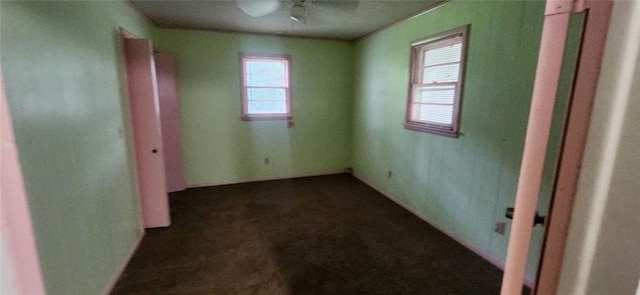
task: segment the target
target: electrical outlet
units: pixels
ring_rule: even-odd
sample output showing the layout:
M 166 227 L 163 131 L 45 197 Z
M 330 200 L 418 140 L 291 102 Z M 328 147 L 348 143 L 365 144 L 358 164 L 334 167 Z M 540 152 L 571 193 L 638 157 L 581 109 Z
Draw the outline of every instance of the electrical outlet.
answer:
M 497 222 L 496 222 L 494 226 L 494 232 L 495 232 L 501 235 L 504 235 L 505 231 L 506 223 L 504 222 L 499 222 L 501 221 Z
M 267 165 L 269 164 L 270 160 L 268 157 L 264 159 L 264 164 Z
M 118 129 L 118 138 L 123 139 L 124 137 L 124 131 L 123 127 L 119 126 Z
M 390 178 L 392 178 L 393 172 L 392 171 L 388 171 L 387 177 Z

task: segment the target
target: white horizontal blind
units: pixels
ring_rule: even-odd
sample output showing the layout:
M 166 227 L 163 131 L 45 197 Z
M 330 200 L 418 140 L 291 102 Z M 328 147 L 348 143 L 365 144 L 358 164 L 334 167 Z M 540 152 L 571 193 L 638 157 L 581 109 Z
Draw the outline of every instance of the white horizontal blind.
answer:
M 288 97 L 288 89 L 289 85 L 288 76 L 288 61 L 285 59 L 243 58 L 244 76 L 244 88 L 246 100 L 245 110 L 248 115 L 265 114 L 289 114 Z
M 418 63 L 415 74 L 416 78 L 412 90 L 411 121 L 415 122 L 424 123 L 447 130 L 453 130 L 456 97 L 460 88 L 460 73 L 461 69 L 463 38 L 459 35 L 454 37 L 416 47 L 417 53 L 416 59 Z

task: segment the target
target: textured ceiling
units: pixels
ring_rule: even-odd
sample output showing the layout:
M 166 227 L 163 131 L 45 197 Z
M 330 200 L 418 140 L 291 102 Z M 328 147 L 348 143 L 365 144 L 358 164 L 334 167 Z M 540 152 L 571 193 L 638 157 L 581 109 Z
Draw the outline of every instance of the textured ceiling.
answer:
M 363 0 L 356 4 L 347 0 L 314 0 L 309 7 L 306 23 L 291 21 L 290 12 L 286 5 L 282 5 L 280 9 L 268 15 L 256 18 L 248 16 L 239 9 L 234 0 L 216 1 L 150 1 L 132 0 L 133 4 L 146 15 L 161 27 L 188 28 L 241 32 L 260 33 L 346 40 L 353 40 L 364 36 L 397 21 L 411 17 L 436 6 L 445 0 L 416 0 L 412 1 L 392 0 L 379 1 Z

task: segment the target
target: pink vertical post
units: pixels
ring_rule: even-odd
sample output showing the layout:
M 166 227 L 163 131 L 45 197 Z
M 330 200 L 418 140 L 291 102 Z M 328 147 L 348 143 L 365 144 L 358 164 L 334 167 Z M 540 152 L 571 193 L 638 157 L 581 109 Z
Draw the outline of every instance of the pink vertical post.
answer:
M 183 191 L 186 187 L 183 164 L 180 134 L 180 118 L 178 97 L 175 78 L 175 60 L 172 55 L 164 53 L 154 53 L 158 88 L 160 112 L 160 116 L 166 173 L 167 185 L 168 192 Z
M 569 0 L 547 1 L 540 49 L 526 136 L 524 150 L 516 196 L 514 216 L 509 243 L 501 292 L 502 295 L 510 295 L 521 294 L 526 268 L 529 247 L 543 171 L 546 152 L 561 69 L 562 61 L 570 14 L 573 8 L 573 1 Z
M 3 82 L 0 74 L 0 173 L 0 232 L 6 241 L 7 250 L 12 259 L 11 263 L 15 290 L 20 294 L 45 294 L 44 283 L 41 271 L 27 198 L 23 182 L 23 177 L 18 157 L 17 149 L 14 138 Z

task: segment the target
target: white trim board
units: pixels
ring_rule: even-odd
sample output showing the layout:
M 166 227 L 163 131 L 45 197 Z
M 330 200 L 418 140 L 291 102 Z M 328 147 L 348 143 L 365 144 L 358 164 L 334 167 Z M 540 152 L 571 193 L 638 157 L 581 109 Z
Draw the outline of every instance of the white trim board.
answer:
M 223 182 L 198 183 L 192 184 L 187 184 L 186 187 L 187 189 L 217 186 L 229 185 L 247 183 L 268 181 L 283 180 L 300 178 L 313 177 L 333 175 L 339 174 L 343 174 L 345 172 L 325 172 L 327 173 L 309 174 L 299 175 L 282 177 L 268 178 L 270 177 L 262 178 L 258 178 L 243 180 Z

